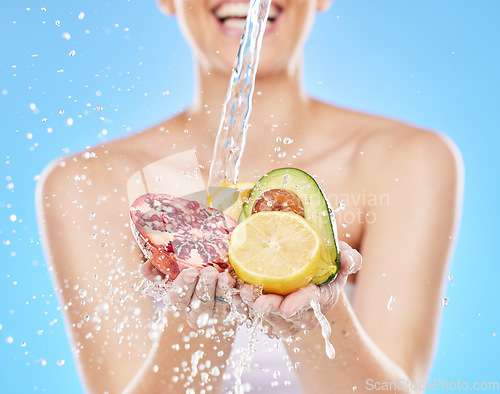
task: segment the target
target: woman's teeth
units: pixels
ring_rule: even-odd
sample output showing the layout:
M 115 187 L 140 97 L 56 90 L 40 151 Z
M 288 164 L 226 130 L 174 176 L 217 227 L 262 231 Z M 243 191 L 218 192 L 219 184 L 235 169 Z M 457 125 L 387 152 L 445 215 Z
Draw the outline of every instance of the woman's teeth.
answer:
M 215 15 L 225 27 L 242 30 L 245 28 L 246 19 L 249 9 L 249 3 L 233 3 L 225 2 L 219 7 L 215 11 Z M 276 8 L 271 6 L 268 19 L 267 24 L 268 25 L 273 22 L 276 18 L 279 12 Z
M 222 21 L 222 22 L 226 27 L 234 29 L 243 30 L 245 26 L 246 22 L 246 17 L 245 19 L 241 18 L 228 18 Z
M 215 14 L 219 19 L 238 18 L 246 18 L 249 8 L 249 3 L 228 3 L 226 2 L 216 9 Z

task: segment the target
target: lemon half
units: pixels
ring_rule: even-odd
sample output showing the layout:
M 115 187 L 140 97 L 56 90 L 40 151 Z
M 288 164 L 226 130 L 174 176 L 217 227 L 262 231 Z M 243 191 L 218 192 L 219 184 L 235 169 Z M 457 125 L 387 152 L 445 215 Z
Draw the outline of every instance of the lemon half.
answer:
M 266 211 L 253 214 L 237 226 L 231 234 L 229 249 L 229 260 L 239 278 L 244 281 L 257 286 L 262 286 L 264 291 L 277 294 L 285 295 L 307 285 L 311 280 L 317 268 L 321 249 L 321 242 L 315 230 L 305 219 L 295 213 L 287 212 Z

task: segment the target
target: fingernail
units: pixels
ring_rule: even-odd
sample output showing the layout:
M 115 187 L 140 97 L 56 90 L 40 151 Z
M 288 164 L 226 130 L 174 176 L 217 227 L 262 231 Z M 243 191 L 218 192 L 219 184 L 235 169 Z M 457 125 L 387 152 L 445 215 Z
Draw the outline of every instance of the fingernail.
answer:
M 184 281 L 189 284 L 193 283 L 197 278 L 198 277 L 198 273 L 197 270 L 188 270 L 184 275 Z
M 205 285 L 211 285 L 215 283 L 216 279 L 217 278 L 211 275 L 207 275 L 201 274 L 200 276 L 201 282 Z
M 218 278 L 218 282 L 221 287 L 225 288 L 229 287 L 229 279 L 225 276 L 223 275 Z
M 269 312 L 271 309 L 269 305 L 263 305 L 257 304 L 259 305 L 254 305 L 254 311 L 261 314 L 265 314 Z

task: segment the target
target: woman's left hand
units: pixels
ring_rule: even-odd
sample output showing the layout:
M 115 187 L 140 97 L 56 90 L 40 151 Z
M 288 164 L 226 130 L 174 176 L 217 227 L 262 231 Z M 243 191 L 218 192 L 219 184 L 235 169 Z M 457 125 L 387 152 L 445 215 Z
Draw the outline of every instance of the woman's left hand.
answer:
M 282 337 L 292 336 L 304 330 L 313 330 L 319 323 L 315 316 L 311 306 L 311 300 L 317 299 L 319 303 L 322 313 L 326 313 L 334 307 L 342 290 L 346 283 L 348 275 L 356 273 L 362 267 L 362 258 L 359 252 L 352 248 L 346 242 L 340 242 L 340 248 L 341 268 L 335 280 L 328 285 L 318 286 L 312 283 L 305 287 L 285 296 L 274 294 L 268 294 L 256 296 L 255 287 L 249 284 L 244 284 L 240 290 L 241 299 L 250 307 L 250 315 L 262 315 L 263 322 L 268 328 L 268 336 L 278 335 Z

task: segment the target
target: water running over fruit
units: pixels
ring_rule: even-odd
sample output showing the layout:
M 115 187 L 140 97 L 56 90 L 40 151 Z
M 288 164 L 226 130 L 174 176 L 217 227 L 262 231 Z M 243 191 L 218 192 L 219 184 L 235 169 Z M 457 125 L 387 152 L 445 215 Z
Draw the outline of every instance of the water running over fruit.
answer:
M 223 184 L 237 183 L 239 167 L 244 149 L 249 117 L 252 109 L 252 99 L 261 46 L 272 0 L 251 0 L 250 6 L 243 35 L 231 76 L 227 94 L 223 107 L 220 125 L 215 144 L 208 182 L 208 188 L 216 188 Z

